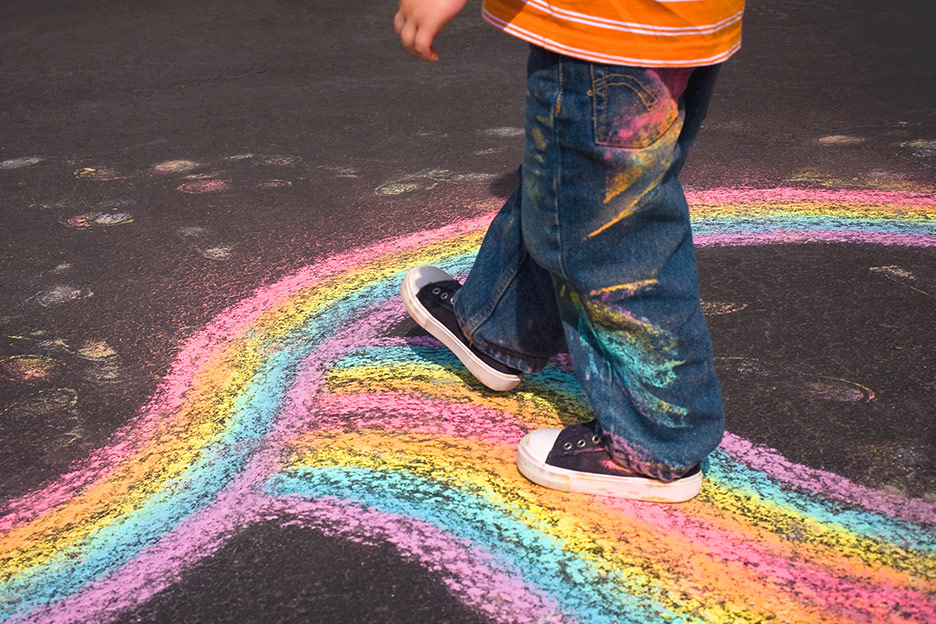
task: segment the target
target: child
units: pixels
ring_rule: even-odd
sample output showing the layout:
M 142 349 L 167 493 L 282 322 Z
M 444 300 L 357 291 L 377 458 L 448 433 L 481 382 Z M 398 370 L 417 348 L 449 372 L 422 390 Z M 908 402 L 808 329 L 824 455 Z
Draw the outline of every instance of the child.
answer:
M 413 319 L 453 351 L 479 381 L 495 391 L 511 390 L 525 374 L 540 371 L 552 355 L 568 349 L 579 381 L 597 417 L 593 422 L 531 432 L 518 444 L 518 468 L 528 479 L 551 489 L 675 503 L 693 498 L 701 488 L 700 461 L 720 444 L 725 420 L 706 322 L 701 311 L 688 208 L 678 176 L 704 117 L 720 63 L 739 49 L 743 0 L 485 0 L 483 14 L 487 22 L 533 44 L 528 62 L 524 156 L 518 186 L 492 222 L 464 286 L 434 267 L 416 267 L 405 276 L 401 294 Z M 425 61 L 437 61 L 433 37 L 463 8 L 467 0 L 402 0 L 393 24 L 405 48 Z

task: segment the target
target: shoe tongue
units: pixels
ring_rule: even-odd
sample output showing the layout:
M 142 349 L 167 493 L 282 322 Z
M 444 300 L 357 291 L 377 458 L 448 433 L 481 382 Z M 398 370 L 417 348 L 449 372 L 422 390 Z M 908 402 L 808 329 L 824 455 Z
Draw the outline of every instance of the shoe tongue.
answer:
M 452 293 L 460 289 L 462 285 L 456 280 L 451 280 L 447 281 L 437 282 L 429 285 L 433 287 L 437 287 L 446 292 Z
M 451 300 L 451 296 L 461 288 L 461 284 L 457 281 L 451 280 L 449 281 L 445 281 L 435 282 L 428 284 L 421 289 L 418 295 L 425 296 L 432 298 L 438 297 L 443 293 L 447 295 L 446 299 Z
M 585 437 L 590 438 L 598 432 L 598 427 L 597 420 L 593 420 L 586 423 L 582 423 L 568 426 L 563 429 L 558 438 L 558 440 L 564 441 L 568 438 L 574 438 Z

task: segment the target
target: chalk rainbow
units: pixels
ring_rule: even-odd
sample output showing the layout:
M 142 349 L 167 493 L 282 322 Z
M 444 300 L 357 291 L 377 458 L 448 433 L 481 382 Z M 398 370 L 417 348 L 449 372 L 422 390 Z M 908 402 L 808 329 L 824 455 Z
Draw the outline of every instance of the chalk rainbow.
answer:
M 184 345 L 156 393 L 110 444 L 43 488 L 7 502 L 0 520 L 0 619 L 12 622 L 110 621 L 174 583 L 188 566 L 218 550 L 232 535 L 257 522 L 298 525 L 351 541 L 391 543 L 403 557 L 431 569 L 459 600 L 499 622 L 710 622 L 936 621 L 936 504 L 866 488 L 837 475 L 788 462 L 776 452 L 730 434 L 708 461 L 702 495 L 687 504 L 670 506 L 567 495 L 532 486 L 514 468 L 516 442 L 529 429 L 587 417 L 587 408 L 563 358 L 506 395 L 489 393 L 466 376 L 438 343 L 411 331 L 397 293 L 402 274 L 415 264 L 430 263 L 464 274 L 492 214 L 344 253 L 303 268 L 230 307 Z M 874 191 L 822 191 L 783 188 L 690 191 L 699 246 L 845 242 L 936 247 L 936 201 L 930 196 Z

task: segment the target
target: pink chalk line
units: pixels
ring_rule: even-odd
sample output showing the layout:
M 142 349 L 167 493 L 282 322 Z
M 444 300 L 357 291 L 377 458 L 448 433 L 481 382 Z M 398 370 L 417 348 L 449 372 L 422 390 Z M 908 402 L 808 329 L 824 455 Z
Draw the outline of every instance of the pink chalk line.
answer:
M 857 243 L 912 247 L 936 247 L 936 236 L 921 234 L 870 232 L 857 228 L 845 230 L 811 230 L 805 231 L 773 230 L 761 232 L 721 233 L 717 234 L 701 233 L 694 235 L 693 242 L 696 247 L 735 246 L 745 246 L 779 244 L 834 243 Z
M 690 206 L 694 204 L 739 204 L 773 202 L 810 202 L 830 204 L 905 204 L 910 203 L 920 206 L 936 206 L 936 196 L 931 193 L 916 193 L 900 191 L 799 188 L 788 187 L 762 188 L 742 188 L 688 189 L 684 193 Z
M 126 458 L 143 450 L 154 434 L 170 425 L 199 371 L 213 355 L 232 343 L 264 313 L 287 299 L 298 290 L 311 286 L 317 282 L 383 256 L 424 246 L 483 229 L 494 215 L 483 214 L 432 231 L 416 233 L 333 256 L 307 266 L 269 286 L 258 289 L 255 294 L 221 313 L 183 345 L 174 363 L 152 397 L 141 409 L 139 415 L 115 433 L 109 445 L 93 452 L 75 469 L 62 475 L 43 487 L 7 502 L 0 523 L 0 532 L 4 532 L 38 517 L 70 499 L 89 484 L 106 479 L 116 472 Z
M 678 506 L 650 504 L 611 498 L 599 499 L 604 505 L 646 525 L 629 528 L 640 535 L 634 539 L 650 539 L 657 534 L 678 535 L 685 542 L 688 553 L 697 553 L 718 561 L 727 561 L 743 569 L 745 575 L 751 575 L 763 585 L 765 591 L 793 592 L 798 600 L 814 605 L 863 616 L 869 611 L 898 606 L 905 611 L 921 616 L 931 617 L 936 614 L 936 605 L 926 601 L 917 593 L 900 588 L 884 587 L 846 575 L 842 578 L 835 577 L 831 570 L 788 552 L 770 552 L 777 550 L 768 545 L 754 542 L 740 535 L 708 525 Z
M 929 526 L 936 525 L 936 503 L 887 493 L 857 484 L 837 474 L 812 468 L 791 462 L 772 449 L 757 445 L 736 435 L 726 432 L 719 448 L 734 459 L 781 482 L 799 489 L 907 521 Z
M 325 395 L 316 402 L 317 419 L 315 430 L 344 429 L 350 427 L 356 429 L 374 428 L 411 433 L 428 433 L 469 439 L 490 445 L 513 446 L 529 431 L 518 422 L 505 422 L 505 416 L 514 421 L 513 416 L 491 408 L 436 399 L 395 394 L 368 393 L 338 394 Z

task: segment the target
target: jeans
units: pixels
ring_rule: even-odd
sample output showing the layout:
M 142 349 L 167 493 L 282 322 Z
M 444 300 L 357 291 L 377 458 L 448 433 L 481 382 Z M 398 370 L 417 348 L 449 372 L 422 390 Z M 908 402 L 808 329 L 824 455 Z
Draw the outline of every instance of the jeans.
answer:
M 616 462 L 657 479 L 673 480 L 697 464 L 719 444 L 725 426 L 722 399 L 714 368 L 708 328 L 699 303 L 698 279 L 687 204 L 678 176 L 705 114 L 718 67 L 656 69 L 603 65 L 564 56 L 533 46 L 528 63 L 524 153 L 517 187 L 491 223 L 470 273 L 454 301 L 458 322 L 472 344 L 498 361 L 528 373 L 538 372 L 554 354 L 569 350 L 576 375 L 602 429 L 607 449 Z

